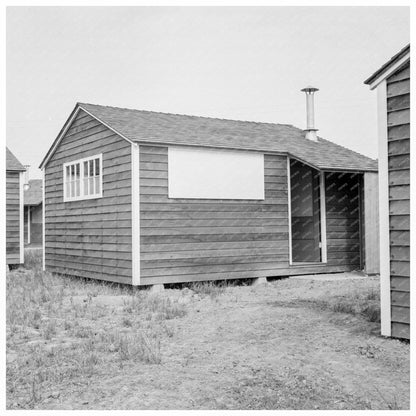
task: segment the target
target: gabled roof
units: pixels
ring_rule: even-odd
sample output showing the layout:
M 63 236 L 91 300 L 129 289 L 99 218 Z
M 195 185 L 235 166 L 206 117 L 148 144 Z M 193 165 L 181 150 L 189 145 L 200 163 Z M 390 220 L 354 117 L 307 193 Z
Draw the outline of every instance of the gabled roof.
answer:
M 32 179 L 34 180 L 29 180 L 29 188 L 26 190 L 24 190 L 24 205 L 38 205 L 42 202 L 43 198 L 42 191 L 42 179 Z
M 382 80 L 390 75 L 394 71 L 399 68 L 410 60 L 410 43 L 403 48 L 387 62 L 383 65 L 374 73 L 368 78 L 363 83 L 370 85 L 371 89 L 375 88 Z
M 133 142 L 173 145 L 183 145 L 204 147 L 262 151 L 274 153 L 287 154 L 321 170 L 362 171 L 376 171 L 378 166 L 376 161 L 332 142 L 319 138 L 317 142 L 313 142 L 305 138 L 305 131 L 290 125 L 231 120 L 194 116 L 155 112 L 112 107 L 82 103 L 78 103 L 74 111 L 80 109 L 85 111 L 127 140 Z M 58 144 L 56 140 L 42 163 L 41 168 L 45 165 Z
M 9 171 L 25 171 L 26 169 L 18 160 L 15 156 L 9 149 L 10 148 L 6 147 L 6 170 Z

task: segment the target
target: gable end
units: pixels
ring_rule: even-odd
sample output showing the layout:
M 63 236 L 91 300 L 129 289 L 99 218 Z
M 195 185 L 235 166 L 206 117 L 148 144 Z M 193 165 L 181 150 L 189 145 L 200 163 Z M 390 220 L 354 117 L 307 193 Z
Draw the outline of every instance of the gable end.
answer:
M 73 123 L 76 119 L 80 111 L 84 112 L 124 139 L 130 143 L 134 143 L 132 141 L 101 120 L 93 114 L 81 106 L 82 105 L 77 104 L 62 128 L 57 137 L 50 148 L 39 166 L 40 169 L 44 169 L 47 164 L 57 149 L 62 140 L 65 136 L 66 132 L 70 129 Z

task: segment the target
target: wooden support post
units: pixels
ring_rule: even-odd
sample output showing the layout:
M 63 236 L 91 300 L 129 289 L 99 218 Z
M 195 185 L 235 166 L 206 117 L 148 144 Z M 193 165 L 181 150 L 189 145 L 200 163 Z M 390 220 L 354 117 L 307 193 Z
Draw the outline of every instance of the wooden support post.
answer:
M 27 208 L 27 244 L 30 244 L 31 242 L 31 216 L 30 205 L 28 205 Z

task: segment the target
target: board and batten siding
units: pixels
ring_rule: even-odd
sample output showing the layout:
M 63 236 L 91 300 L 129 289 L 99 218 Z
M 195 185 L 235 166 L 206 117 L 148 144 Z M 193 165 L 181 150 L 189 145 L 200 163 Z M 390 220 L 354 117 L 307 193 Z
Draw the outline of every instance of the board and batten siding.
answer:
M 265 200 L 180 199 L 168 197 L 168 148 L 162 146 L 140 145 L 140 285 L 239 278 L 249 278 L 346 271 L 356 268 L 359 249 L 356 219 L 358 215 L 357 200 L 353 198 L 359 190 L 343 191 L 345 181 L 350 186 L 350 175 L 327 174 L 328 221 L 327 225 L 328 245 L 328 263 L 303 266 L 289 266 L 289 249 L 287 156 L 264 154 Z M 343 204 L 337 201 L 341 191 Z
M 131 144 L 80 109 L 58 147 L 44 168 L 45 188 L 44 226 L 45 230 L 45 270 L 66 274 L 132 284 L 132 203 L 131 180 Z M 63 193 L 63 164 L 102 153 L 103 194 L 102 198 L 64 202 Z
M 388 168 L 389 203 L 390 267 L 391 301 L 391 336 L 410 339 L 410 201 L 410 65 L 408 64 L 396 72 L 386 80 L 387 90 L 387 106 Z
M 21 173 L 17 171 L 6 171 L 6 264 L 18 264 L 22 263 L 22 231 L 21 229 L 22 225 L 21 216 L 23 215 L 22 211 L 21 190 Z

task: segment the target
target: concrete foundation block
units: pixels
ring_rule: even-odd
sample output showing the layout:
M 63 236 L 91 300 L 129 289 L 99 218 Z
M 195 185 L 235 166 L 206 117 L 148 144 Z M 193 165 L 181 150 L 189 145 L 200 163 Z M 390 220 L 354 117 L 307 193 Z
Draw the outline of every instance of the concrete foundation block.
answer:
M 165 290 L 164 285 L 165 284 L 155 284 L 150 287 L 150 293 L 160 293 L 164 291 Z
M 262 285 L 267 284 L 267 278 L 265 277 L 261 277 L 253 279 L 252 284 L 254 286 Z

